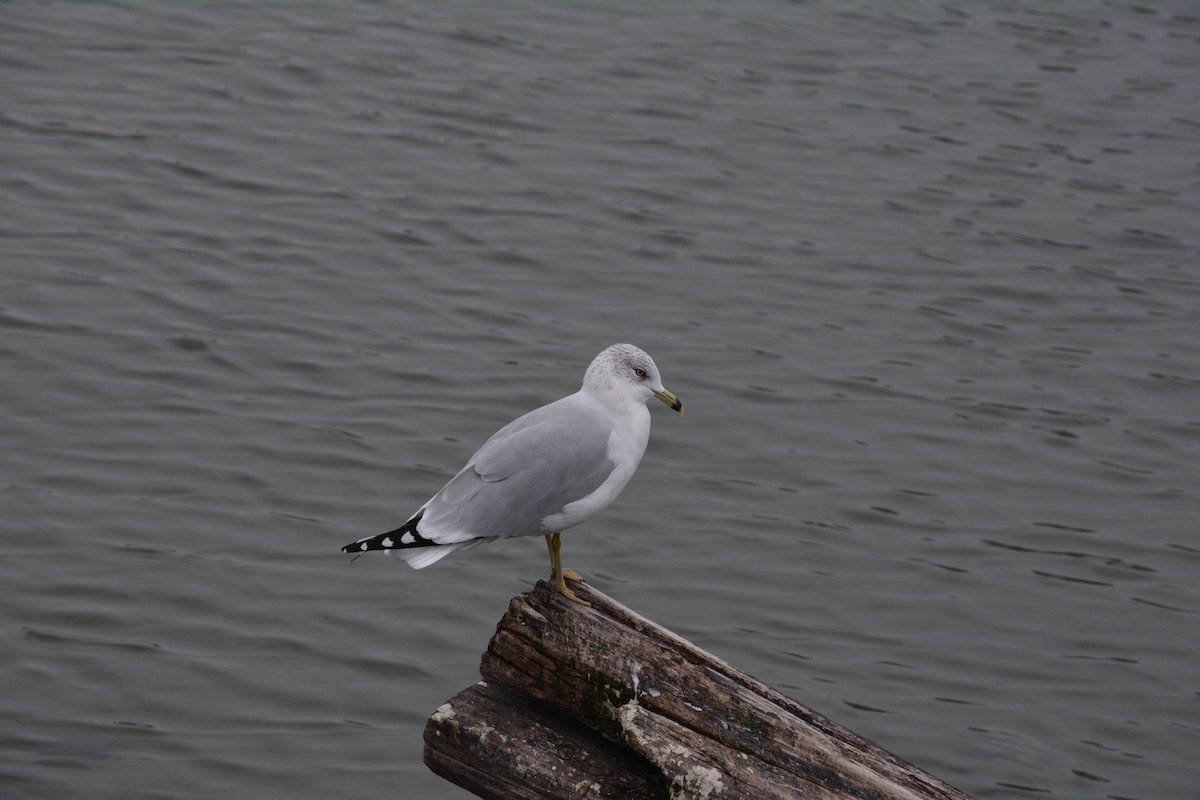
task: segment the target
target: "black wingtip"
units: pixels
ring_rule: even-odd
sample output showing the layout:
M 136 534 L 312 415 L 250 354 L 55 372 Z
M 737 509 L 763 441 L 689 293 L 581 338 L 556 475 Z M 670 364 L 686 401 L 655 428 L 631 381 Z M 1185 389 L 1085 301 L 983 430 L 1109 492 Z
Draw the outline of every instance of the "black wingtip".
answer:
M 416 532 L 416 528 L 423 515 L 423 509 L 399 528 L 350 543 L 341 548 L 341 552 L 360 554 L 371 551 L 397 549 L 432 545 L 436 543 L 426 539 Z

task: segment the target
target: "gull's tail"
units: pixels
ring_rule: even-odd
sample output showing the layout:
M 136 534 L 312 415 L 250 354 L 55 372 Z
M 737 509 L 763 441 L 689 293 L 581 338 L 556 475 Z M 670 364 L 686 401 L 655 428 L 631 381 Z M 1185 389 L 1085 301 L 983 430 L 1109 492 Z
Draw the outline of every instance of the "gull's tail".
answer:
M 402 526 L 394 530 L 360 539 L 343 547 L 342 552 L 358 554 L 373 551 L 383 551 L 392 556 L 398 556 L 415 569 L 420 569 L 430 565 L 453 552 L 479 543 L 480 539 L 444 544 L 425 538 L 417 531 L 417 527 L 424 513 L 423 509 Z

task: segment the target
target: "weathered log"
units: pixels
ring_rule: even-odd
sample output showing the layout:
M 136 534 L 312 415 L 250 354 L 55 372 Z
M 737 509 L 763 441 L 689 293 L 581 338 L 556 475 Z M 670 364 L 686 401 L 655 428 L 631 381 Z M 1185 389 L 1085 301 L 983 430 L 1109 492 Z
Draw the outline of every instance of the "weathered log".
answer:
M 969 800 L 967 795 L 774 690 L 587 585 L 575 589 L 591 608 L 566 600 L 543 581 L 531 592 L 513 597 L 481 661 L 482 681 L 458 694 L 435 712 L 425 728 L 425 763 L 439 775 L 488 800 L 563 800 L 585 798 L 807 799 L 820 800 Z

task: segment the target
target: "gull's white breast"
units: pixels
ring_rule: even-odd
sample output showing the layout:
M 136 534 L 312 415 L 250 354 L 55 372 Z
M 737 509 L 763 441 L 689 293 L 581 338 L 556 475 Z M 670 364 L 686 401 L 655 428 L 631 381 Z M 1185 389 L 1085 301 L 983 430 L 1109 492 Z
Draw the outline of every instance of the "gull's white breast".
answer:
M 638 402 L 611 405 L 600 402 L 586 393 L 581 394 L 615 423 L 608 440 L 607 455 L 615 466 L 610 476 L 593 492 L 585 497 L 566 505 L 561 512 L 547 516 L 541 523 L 545 532 L 558 532 L 579 524 L 593 517 L 612 503 L 628 483 L 639 465 L 647 446 L 650 427 L 650 414 L 644 403 Z

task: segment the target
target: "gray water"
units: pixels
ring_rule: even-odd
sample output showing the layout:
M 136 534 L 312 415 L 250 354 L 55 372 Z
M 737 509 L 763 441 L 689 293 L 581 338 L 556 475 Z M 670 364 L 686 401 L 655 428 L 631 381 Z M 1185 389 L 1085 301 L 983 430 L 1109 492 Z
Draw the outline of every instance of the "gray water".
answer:
M 0 795 L 6 798 L 466 798 L 421 765 L 421 731 L 430 712 L 477 677 L 478 658 L 509 599 L 549 572 L 543 542 L 524 538 L 462 553 L 420 573 L 383 557 L 348 563 L 339 546 L 404 521 L 498 425 L 577 386 L 592 355 L 616 340 L 647 348 L 688 411 L 679 418 L 655 404 L 650 448 L 629 489 L 605 514 L 564 536 L 564 560 L 604 592 L 979 798 L 1181 798 L 1200 782 L 1200 481 L 1199 13 L 1193 3 L 1006 2 L 490 3 L 8 2 L 0 5 L 0 585 Z

